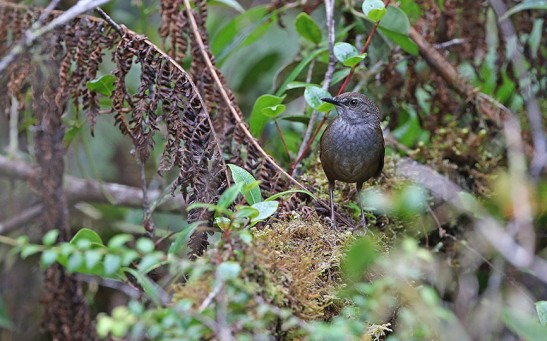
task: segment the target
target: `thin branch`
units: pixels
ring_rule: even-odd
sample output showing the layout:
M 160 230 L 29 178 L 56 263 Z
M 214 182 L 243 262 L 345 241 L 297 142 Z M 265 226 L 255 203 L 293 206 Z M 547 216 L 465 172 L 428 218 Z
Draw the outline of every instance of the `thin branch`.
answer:
M 95 9 L 104 20 L 122 37 L 124 35 L 122 27 L 119 25 L 108 15 L 99 7 L 98 7 Z
M 329 56 L 329 60 L 322 87 L 324 90 L 328 90 L 333 76 L 336 64 L 336 60 L 333 53 L 335 38 L 334 4 L 334 0 L 325 0 L 326 21 Z M 311 137 L 314 130 L 315 123 L 317 120 L 318 114 L 317 110 L 313 110 L 304 136 L 299 149 L 296 160 L 291 166 L 291 175 L 293 175 L 300 162 L 303 158 L 303 154 L 307 151 L 306 147 Z M 307 76 L 311 76 L 311 72 L 310 74 Z M 309 80 L 307 80 L 308 84 Z
M 371 42 L 373 36 L 378 27 L 381 20 L 379 20 L 375 22 L 375 23 L 360 53 L 362 54 L 366 52 L 367 49 Z M 360 63 L 357 64 L 351 68 L 350 72 L 339 90 L 337 95 L 340 95 L 345 89 L 355 70 Z M 385 3 L 385 7 L 386 9 L 389 5 L 391 0 L 387 0 Z
M 434 44 L 433 46 L 437 49 L 445 49 L 452 46 L 457 45 L 463 44 L 467 42 L 469 40 L 465 38 L 456 38 L 442 43 Z
M 313 135 L 309 140 L 306 145 L 303 151 L 291 167 L 291 174 L 297 166 L 302 160 L 304 156 L 307 152 L 315 140 L 317 136 L 328 119 L 329 115 L 325 115 L 323 119 L 318 126 Z M 374 25 L 360 53 L 364 53 L 367 49 L 371 42 L 373 36 L 376 31 L 380 21 L 377 21 Z M 337 95 L 340 95 L 345 89 L 350 80 L 353 75 L 356 68 L 359 64 L 357 64 L 351 68 L 350 72 L 339 90 Z M 387 0 L 385 4 L 386 9 L 389 5 L 391 0 Z M 331 57 L 329 52 L 329 58 Z
M 15 216 L 8 219 L 6 221 L 0 222 L 0 234 L 7 234 L 23 225 L 24 225 L 40 216 L 43 210 L 43 206 L 39 204 L 26 209 Z
M 512 23 L 508 18 L 502 16 L 507 12 L 507 8 L 504 2 L 499 0 L 489 0 L 490 4 L 499 20 L 499 25 L 501 32 L 504 36 L 507 52 L 510 58 L 516 78 L 518 79 L 520 91 L 525 103 L 527 115 L 531 130 L 534 147 L 534 152 L 530 168 L 530 172 L 533 178 L 537 179 L 543 170 L 547 165 L 547 140 L 545 135 L 541 112 L 536 98 L 534 93 L 532 81 L 527 66 L 527 62 L 522 54 L 517 33 Z
M 195 18 L 194 18 L 189 0 L 184 0 L 184 4 L 190 21 L 190 23 L 195 39 L 198 44 L 204 60 L 216 84 L 223 99 L 230 110 L 230 112 L 249 140 L 264 158 L 269 162 L 281 173 L 300 187 L 307 190 L 307 188 L 295 179 L 294 179 L 280 166 L 268 155 L 254 138 L 233 106 L 229 97 L 216 71 L 216 69 L 213 65 L 208 55 L 203 41 L 199 33 L 199 29 L 196 22 Z
M 43 25 L 39 20 L 26 31 L 24 33 L 20 41 L 16 45 L 11 48 L 9 53 L 0 60 L 0 74 L 16 59 L 16 57 L 30 47 L 36 40 L 46 33 L 56 28 L 56 27 L 64 24 L 85 12 L 96 7 L 106 3 L 110 0 L 80 0 L 73 6 L 56 17 L 46 25 Z M 53 6 L 48 6 L 39 18 L 47 18 L 53 11 Z
M 461 214 L 465 214 L 474 219 L 474 223 L 475 227 L 480 233 L 508 262 L 521 269 L 530 273 L 545 283 L 547 283 L 547 261 L 536 256 L 529 250 L 518 243 L 513 236 L 504 229 L 496 219 L 489 215 L 487 211 L 472 196 L 450 180 L 432 169 L 413 160 L 406 158 L 399 161 L 396 165 L 396 174 L 412 181 L 424 187 L 434 196 L 448 203 Z
M 110 279 L 100 277 L 76 273 L 73 275 L 76 280 L 92 284 L 97 284 L 100 286 L 117 290 L 122 292 L 131 298 L 137 299 L 142 296 L 142 292 L 135 287 L 127 283 Z
M 123 206 L 135 207 L 139 208 L 142 207 L 143 195 L 142 190 L 138 188 L 114 183 L 104 183 L 88 179 L 82 179 L 71 176 L 65 176 L 65 191 L 69 202 L 88 201 L 103 202 Z M 0 155 L 0 176 L 5 176 L 11 178 L 32 182 L 37 178 L 37 174 L 31 165 L 25 162 L 16 160 L 11 160 L 4 156 Z M 170 196 L 159 206 L 159 210 L 171 212 L 178 212 L 184 204 L 183 198 L 179 195 L 175 197 Z M 152 201 L 162 196 L 162 192 L 158 190 L 149 191 L 149 196 Z
M 290 162 L 291 156 L 290 158 L 290 153 L 288 148 L 283 134 L 278 121 L 275 117 L 274 120 L 274 122 L 277 129 L 285 151 L 289 162 Z
M 210 305 L 216 296 L 220 293 L 223 288 L 224 285 L 222 284 L 218 284 L 220 285 L 216 285 L 214 289 L 204 300 L 200 306 L 199 305 L 198 311 L 200 314 Z
M 140 161 L 141 180 L 142 198 L 143 198 L 142 202 L 143 214 L 143 225 L 147 233 L 152 237 L 154 236 L 155 228 L 151 213 L 150 207 L 150 203 L 148 193 L 149 191 L 146 179 L 145 164 L 143 160 Z

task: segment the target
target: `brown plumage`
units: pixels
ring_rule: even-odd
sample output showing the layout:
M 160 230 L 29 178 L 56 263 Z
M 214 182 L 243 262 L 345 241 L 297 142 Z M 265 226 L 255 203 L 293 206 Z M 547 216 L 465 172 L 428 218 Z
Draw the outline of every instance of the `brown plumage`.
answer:
M 321 138 L 320 145 L 320 157 L 323 169 L 329 182 L 329 191 L 331 207 L 331 221 L 335 227 L 333 192 L 336 180 L 356 184 L 357 193 L 361 210 L 361 217 L 364 222 L 364 211 L 360 193 L 363 183 L 373 177 L 379 176 L 383 168 L 385 147 L 381 126 L 381 113 L 377 106 L 367 97 L 357 92 L 347 92 L 333 98 L 322 98 L 323 101 L 334 104 L 340 115 L 328 125 Z

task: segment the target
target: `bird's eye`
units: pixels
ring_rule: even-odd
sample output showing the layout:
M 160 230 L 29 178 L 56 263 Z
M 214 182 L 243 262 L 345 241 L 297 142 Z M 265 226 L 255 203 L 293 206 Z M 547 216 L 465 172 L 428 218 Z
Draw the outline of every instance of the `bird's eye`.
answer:
M 349 102 L 350 105 L 352 106 L 356 106 L 357 104 L 357 100 L 355 99 L 351 99 Z

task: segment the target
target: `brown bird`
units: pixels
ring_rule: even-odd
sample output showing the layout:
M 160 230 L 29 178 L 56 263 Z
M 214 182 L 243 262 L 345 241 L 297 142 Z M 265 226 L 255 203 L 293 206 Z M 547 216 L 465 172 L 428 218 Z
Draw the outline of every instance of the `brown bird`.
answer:
M 355 183 L 361 211 L 361 220 L 365 221 L 363 206 L 360 194 L 363 183 L 373 177 L 379 176 L 383 168 L 385 148 L 382 130 L 380 125 L 381 119 L 381 113 L 377 106 L 367 97 L 357 92 L 347 92 L 333 98 L 323 98 L 322 100 L 336 106 L 339 116 L 328 125 L 321 138 L 320 145 L 320 157 L 323 169 L 329 182 L 329 190 L 331 210 L 331 219 L 333 226 L 336 226 L 334 211 L 333 192 L 336 180 L 351 183 Z

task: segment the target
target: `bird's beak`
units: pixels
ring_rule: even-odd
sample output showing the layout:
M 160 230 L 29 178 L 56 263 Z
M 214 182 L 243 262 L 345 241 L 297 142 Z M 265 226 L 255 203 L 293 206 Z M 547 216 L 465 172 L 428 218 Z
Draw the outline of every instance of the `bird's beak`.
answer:
M 341 102 L 337 101 L 333 98 L 322 98 L 321 100 L 325 102 L 330 103 L 336 106 L 342 105 L 341 104 Z

